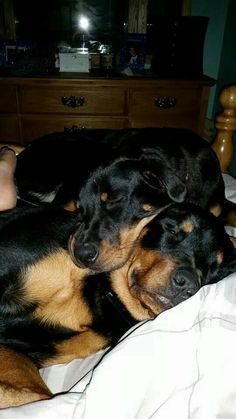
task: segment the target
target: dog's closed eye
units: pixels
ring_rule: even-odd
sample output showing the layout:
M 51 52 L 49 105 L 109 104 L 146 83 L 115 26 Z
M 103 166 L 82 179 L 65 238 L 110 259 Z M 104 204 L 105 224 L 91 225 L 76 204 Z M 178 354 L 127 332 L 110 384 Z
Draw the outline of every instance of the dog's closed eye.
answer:
M 112 209 L 117 205 L 124 201 L 125 197 L 123 195 L 115 196 L 110 195 L 106 192 L 102 192 L 104 193 L 101 193 L 100 198 L 101 202 L 104 203 L 104 207 L 108 210 Z
M 170 221 L 171 222 L 167 222 L 163 223 L 163 226 L 164 230 L 173 235 L 176 235 L 179 231 L 179 227 L 177 223 L 174 223 Z
M 110 210 L 121 204 L 125 199 L 125 197 L 123 196 L 119 196 L 119 197 L 111 199 L 108 199 L 106 202 L 106 209 L 109 210 Z

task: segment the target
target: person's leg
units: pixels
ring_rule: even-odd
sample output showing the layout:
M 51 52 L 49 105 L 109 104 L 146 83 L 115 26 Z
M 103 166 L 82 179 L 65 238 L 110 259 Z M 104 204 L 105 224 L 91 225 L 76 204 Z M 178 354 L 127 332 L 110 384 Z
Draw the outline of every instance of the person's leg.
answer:
M 14 179 L 14 175 L 16 164 L 16 156 L 14 150 L 7 147 L 2 147 L 0 150 L 0 212 L 9 209 L 14 208 L 16 204 L 17 196 L 15 184 Z

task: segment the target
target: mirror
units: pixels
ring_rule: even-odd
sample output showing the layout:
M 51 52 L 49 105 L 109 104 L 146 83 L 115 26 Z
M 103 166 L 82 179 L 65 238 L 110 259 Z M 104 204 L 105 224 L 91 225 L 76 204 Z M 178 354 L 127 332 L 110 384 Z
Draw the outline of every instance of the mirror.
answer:
M 124 30 L 124 26 L 127 21 L 127 2 L 124 0 L 61 0 L 42 0 L 38 1 L 26 0 L 13 0 L 13 6 L 16 24 L 15 25 L 16 39 L 32 39 L 38 42 L 55 46 L 62 42 L 73 47 L 79 47 L 84 40 L 98 41 L 104 44 L 111 44 L 116 46 L 120 37 Z
M 123 55 L 126 69 L 127 60 L 126 51 L 128 46 L 127 42 L 131 43 L 129 36 L 139 36 L 138 43 L 140 54 L 136 54 L 139 59 L 138 66 L 127 66 L 135 73 L 146 70 L 150 70 L 153 57 L 157 57 L 158 65 L 153 70 L 159 74 L 163 72 L 167 74 L 167 67 L 162 71 L 158 62 L 166 59 L 158 44 L 165 41 L 167 45 L 164 49 L 168 51 L 168 60 L 173 54 L 168 45 L 173 44 L 172 39 L 168 40 L 169 34 L 180 37 L 173 26 L 173 22 L 181 20 L 183 15 L 190 14 L 190 0 L 139 0 L 28 0 L 0 0 L 0 39 L 11 43 L 2 47 L 4 58 L 1 67 L 15 65 L 16 57 L 21 58 L 19 53 L 35 46 L 40 49 L 45 59 L 45 54 L 49 53 L 53 61 L 57 53 L 78 52 L 86 52 L 100 56 L 90 56 L 93 68 L 100 69 L 104 57 L 104 67 L 122 70 L 121 59 Z M 51 61 L 48 71 L 55 67 Z M 43 62 L 39 53 L 36 60 Z M 111 55 L 108 60 L 102 54 Z M 178 27 L 183 27 L 182 20 Z M 175 47 L 174 55 L 178 52 Z M 173 71 L 177 72 L 175 65 Z M 22 67 L 22 63 L 17 64 Z

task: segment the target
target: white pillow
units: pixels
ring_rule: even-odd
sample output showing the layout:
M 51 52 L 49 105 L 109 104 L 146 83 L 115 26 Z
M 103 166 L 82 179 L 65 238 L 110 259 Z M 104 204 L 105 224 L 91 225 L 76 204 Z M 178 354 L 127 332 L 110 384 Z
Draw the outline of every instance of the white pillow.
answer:
M 225 173 L 223 174 L 223 178 L 225 185 L 225 192 L 226 198 L 230 200 L 231 201 L 236 202 L 236 179 L 230 175 Z

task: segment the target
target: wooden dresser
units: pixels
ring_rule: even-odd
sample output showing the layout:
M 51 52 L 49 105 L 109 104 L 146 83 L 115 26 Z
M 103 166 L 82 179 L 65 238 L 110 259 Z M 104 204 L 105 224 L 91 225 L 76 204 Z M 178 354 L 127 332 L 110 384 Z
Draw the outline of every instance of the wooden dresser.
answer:
M 59 75 L 52 77 L 0 77 L 0 142 L 14 142 L 25 144 L 40 136 L 54 131 L 73 130 L 85 128 L 116 128 L 139 127 L 174 127 L 189 128 L 203 136 L 204 124 L 210 87 L 216 82 L 207 77 L 197 80 L 177 80 L 122 78 L 117 79 L 68 76 Z

